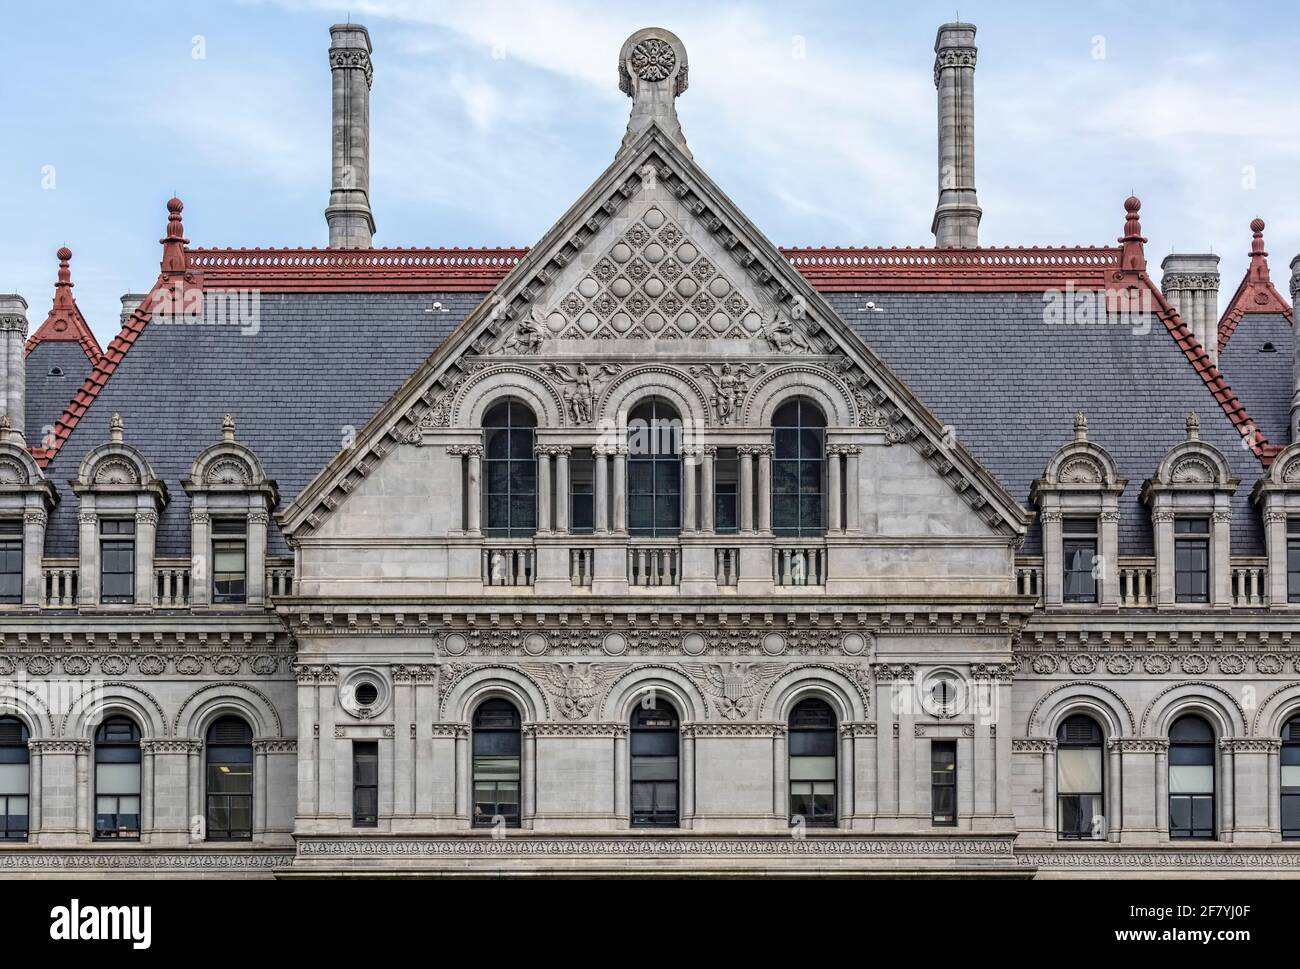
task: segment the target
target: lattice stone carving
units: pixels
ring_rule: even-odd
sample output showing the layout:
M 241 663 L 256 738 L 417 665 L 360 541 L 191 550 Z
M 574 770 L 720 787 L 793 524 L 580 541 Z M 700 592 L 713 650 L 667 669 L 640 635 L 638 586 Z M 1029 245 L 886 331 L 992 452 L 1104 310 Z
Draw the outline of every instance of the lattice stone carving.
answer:
M 652 207 L 627 229 L 582 279 L 551 308 L 545 319 L 548 337 L 566 339 L 602 338 L 663 339 L 755 339 L 763 324 L 762 316 L 730 278 L 709 260 L 684 230 L 658 207 Z

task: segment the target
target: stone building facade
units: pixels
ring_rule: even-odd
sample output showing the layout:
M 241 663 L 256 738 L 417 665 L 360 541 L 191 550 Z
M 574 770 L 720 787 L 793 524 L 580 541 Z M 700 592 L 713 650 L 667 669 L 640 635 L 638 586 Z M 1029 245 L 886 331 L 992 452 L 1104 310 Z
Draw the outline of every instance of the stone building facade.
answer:
M 360 25 L 333 27 L 334 176 L 327 251 L 190 248 L 178 199 L 171 200 L 159 278 L 146 296 L 125 297 L 121 333 L 102 351 L 76 307 L 66 249 L 49 318 L 26 343 L 26 301 L 2 296 L 6 421 L 0 446 L 0 871 L 12 875 L 703 874 L 1039 876 L 1292 875 L 1300 865 L 1300 442 L 1300 373 L 1289 305 L 1271 284 L 1261 222 L 1253 224 L 1252 269 L 1219 319 L 1217 262 L 1176 257 L 1162 288 L 1147 274 L 1138 199 L 1128 199 L 1120 245 L 1078 249 L 981 248 L 973 166 L 975 27 L 949 23 L 936 39 L 940 175 L 934 249 L 776 249 L 693 160 L 674 107 L 689 85 L 686 47 L 666 29 L 639 30 L 618 53 L 618 83 L 633 103 L 627 132 L 609 168 L 529 250 L 374 250 L 368 175 L 371 37 Z

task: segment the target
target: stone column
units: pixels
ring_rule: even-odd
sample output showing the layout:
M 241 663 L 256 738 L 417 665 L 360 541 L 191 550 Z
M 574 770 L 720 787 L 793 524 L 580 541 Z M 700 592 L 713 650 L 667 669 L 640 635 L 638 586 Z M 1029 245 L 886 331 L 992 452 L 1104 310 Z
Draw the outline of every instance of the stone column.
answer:
M 1222 782 L 1218 786 L 1218 798 L 1220 802 L 1217 813 L 1219 820 L 1218 839 L 1228 844 L 1234 840 L 1235 818 L 1234 788 L 1235 784 L 1233 739 L 1226 738 L 1219 740 L 1219 763 L 1218 767 Z
M 683 534 L 693 534 L 697 531 L 696 484 L 698 477 L 696 467 L 699 452 L 697 448 L 683 448 L 681 465 L 682 469 L 682 526 L 681 530 Z
M 753 449 L 758 458 L 757 495 L 757 528 L 760 533 L 768 535 L 771 531 L 771 490 L 773 446 L 764 444 Z
M 1174 515 L 1172 511 L 1161 509 L 1153 513 L 1153 520 L 1156 555 L 1154 600 L 1157 608 L 1169 608 L 1175 606 L 1175 558 Z
M 1268 509 L 1264 515 L 1268 564 L 1268 586 L 1267 590 L 1270 608 L 1276 610 L 1286 610 L 1288 606 L 1288 586 L 1287 553 L 1289 539 L 1287 513 Z
M 1218 347 L 1218 292 L 1220 284 L 1219 257 L 1211 254 L 1172 254 L 1162 261 L 1161 291 L 1213 360 L 1217 363 Z
M 786 819 L 788 824 L 790 809 L 789 797 L 788 758 L 788 730 L 783 724 L 775 733 L 773 745 L 773 776 L 774 780 L 773 801 L 773 812 L 777 817 Z M 837 808 L 842 815 L 842 809 Z
M 464 454 L 468 459 L 467 490 L 467 534 L 474 536 L 481 536 L 482 505 L 483 501 L 481 480 L 483 447 L 479 445 L 473 445 L 458 450 L 448 449 L 448 454 L 459 453 Z
M 593 447 L 593 453 L 595 466 L 594 479 L 594 512 L 595 518 L 594 533 L 600 535 L 609 534 L 609 487 L 608 466 L 609 452 L 604 447 Z
M 91 775 L 91 746 L 88 742 L 77 745 L 76 754 L 75 787 L 77 830 L 79 839 L 92 840 L 94 835 L 93 790 L 94 781 Z
M 1168 745 L 1166 741 L 1157 747 L 1155 759 L 1155 771 L 1156 823 L 1158 840 L 1169 841 L 1168 756 Z
M 1107 829 L 1106 836 L 1108 841 L 1119 842 L 1123 831 L 1122 800 L 1123 779 L 1122 774 L 1122 755 L 1118 741 L 1111 739 L 1108 744 L 1108 773 L 1105 786 L 1108 793 L 1107 802 Z
M 25 345 L 28 337 L 27 304 L 24 298 L 17 294 L 1 294 L 0 299 L 0 413 L 8 417 L 12 430 L 21 436 L 25 430 L 25 388 L 26 366 Z M 41 444 L 42 428 L 33 428 L 33 444 Z M 60 250 L 61 269 L 60 276 L 66 271 L 66 262 L 63 258 L 65 250 Z
M 370 38 L 364 25 L 350 24 L 332 25 L 329 55 L 332 78 L 332 184 L 326 216 L 330 248 L 370 248 L 375 228 L 368 197 L 369 183 L 369 94 L 373 78 Z
M 1231 608 L 1232 602 L 1231 535 L 1231 513 L 1227 510 L 1230 496 L 1221 494 L 1215 496 L 1216 510 L 1212 516 L 1211 526 L 1212 530 L 1211 601 L 1216 608 Z
M 193 607 L 202 608 L 210 605 L 212 601 L 213 579 L 210 569 L 212 563 L 211 518 L 209 512 L 196 510 L 190 513 L 191 531 L 191 555 L 190 600 Z M 204 501 L 200 495 L 195 501 Z
M 44 598 L 44 585 L 43 558 L 48 515 L 45 510 L 28 508 L 24 515 L 23 538 L 23 581 L 22 604 L 29 609 L 41 609 Z
M 749 447 L 742 447 L 737 449 L 738 453 L 739 469 L 740 532 L 744 534 L 752 534 L 754 530 L 754 500 L 753 496 L 754 482 L 754 472 L 753 463 L 754 449 Z
M 268 801 L 270 796 L 267 746 L 264 742 L 259 744 L 254 744 L 255 760 L 253 819 L 252 837 L 255 842 L 265 840 L 268 814 Z
M 627 534 L 627 469 L 628 449 L 626 445 L 618 446 L 613 457 L 613 494 L 612 499 L 613 505 L 614 533 L 621 536 Z
M 537 527 L 537 534 L 547 534 L 551 533 L 552 508 L 550 462 L 550 449 L 544 446 L 537 446 L 535 450 L 537 482 L 537 502 L 538 506 Z
M 681 775 L 681 823 L 683 827 L 691 827 L 696 811 L 694 774 L 695 776 L 695 736 L 693 730 L 682 730 L 680 737 L 682 758 L 679 767 Z
M 842 505 L 842 449 L 837 446 L 831 446 L 826 449 L 826 456 L 828 464 L 828 493 L 827 497 L 828 513 L 828 530 L 830 534 L 839 534 L 843 530 L 841 509 Z
M 1119 543 L 1118 532 L 1120 513 L 1116 510 L 1107 510 L 1100 515 L 1099 551 L 1103 558 L 1100 597 L 1100 606 L 1111 608 L 1119 608 L 1121 594 L 1119 576 L 1118 557 Z M 1116 501 L 1116 498 L 1108 498 L 1108 503 Z
M 93 510 L 93 502 L 89 496 L 82 496 L 82 501 L 90 504 L 90 508 L 82 511 L 78 514 L 79 531 L 79 567 L 77 600 L 80 607 L 93 607 L 98 605 L 100 588 L 98 564 L 98 517 Z
M 628 735 L 628 728 L 620 725 L 614 735 L 614 772 L 613 776 L 614 790 L 613 802 L 616 816 L 621 823 L 630 824 L 630 793 L 628 773 L 630 762 Z
M 190 820 L 191 840 L 195 840 L 193 833 L 195 829 L 194 819 L 202 817 L 203 821 L 203 831 L 206 838 L 207 817 L 204 802 L 203 745 L 200 740 L 189 745 L 186 754 L 186 774 L 188 781 L 188 790 L 187 807 Z M 259 794 L 255 775 L 254 796 L 255 808 Z M 253 749 L 257 750 L 256 742 Z M 258 837 L 255 830 L 254 837 Z
M 839 759 L 837 765 L 837 826 L 843 828 L 851 827 L 851 818 L 856 813 L 855 796 L 855 746 L 853 728 L 840 725 Z
M 974 100 L 974 79 L 977 57 L 975 25 L 963 23 L 948 23 L 939 29 L 935 44 L 934 80 L 938 95 L 939 198 L 932 225 L 936 246 L 971 248 L 979 246 L 978 229 L 982 214 L 978 202 L 975 185 Z
M 1054 839 L 1059 829 L 1056 815 L 1057 809 L 1058 782 L 1057 745 L 1055 741 L 1049 741 L 1046 746 L 1044 757 L 1043 798 L 1043 825 L 1045 833 Z
M 1267 813 L 1270 840 L 1276 841 L 1281 839 L 1280 796 L 1280 743 L 1271 740 L 1267 760 L 1267 771 L 1268 775 L 1267 794 L 1268 798 Z
M 531 829 L 534 825 L 536 810 L 537 744 L 536 725 L 529 725 L 524 728 L 523 735 L 524 753 L 521 774 L 521 826 L 526 829 Z
M 851 534 L 858 534 L 861 530 L 860 485 L 860 467 L 861 447 L 857 445 L 852 445 L 845 448 L 847 456 L 846 487 L 846 516 L 845 527 L 847 532 Z
M 558 446 L 553 449 L 556 461 L 553 532 L 558 535 L 567 535 L 570 527 L 570 487 L 569 464 L 572 448 L 568 446 Z
M 470 789 L 472 785 L 472 778 L 470 774 L 470 739 L 468 730 L 457 731 L 455 750 L 455 808 L 456 816 L 463 821 L 472 822 L 470 803 Z
M 701 489 L 700 501 L 701 505 L 701 532 L 710 535 L 715 532 L 716 488 L 715 477 L 715 470 L 717 451 L 717 446 L 704 446 L 702 450 Z
M 297 735 L 299 739 L 299 756 L 297 760 L 297 814 L 300 819 L 315 817 L 319 812 L 318 771 L 317 767 L 319 740 L 316 734 L 317 722 L 317 697 L 315 670 L 311 667 L 300 665 L 297 669 Z
M 28 744 L 29 750 L 28 822 L 29 826 L 29 841 L 38 843 L 42 817 L 43 785 L 43 775 L 42 752 L 40 745 L 29 740 Z
M 247 521 L 246 545 L 247 601 L 249 605 L 264 605 L 267 599 L 266 572 L 267 535 L 269 523 L 269 514 L 264 508 L 258 507 L 250 510 Z
M 1056 510 L 1040 512 L 1040 523 L 1042 531 L 1043 571 L 1043 592 L 1045 606 L 1060 606 L 1063 602 L 1063 549 L 1062 545 L 1063 515 Z
M 135 601 L 137 605 L 152 606 L 155 599 L 155 581 L 154 574 L 155 540 L 158 518 L 157 512 L 151 510 L 137 511 L 135 518 L 136 524 L 136 544 Z

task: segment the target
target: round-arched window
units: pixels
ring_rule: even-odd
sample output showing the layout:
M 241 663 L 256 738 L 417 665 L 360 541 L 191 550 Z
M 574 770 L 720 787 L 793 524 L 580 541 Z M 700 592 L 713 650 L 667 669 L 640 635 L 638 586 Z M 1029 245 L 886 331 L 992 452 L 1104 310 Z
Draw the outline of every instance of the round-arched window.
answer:
M 1213 839 L 1215 835 L 1215 735 L 1209 724 L 1200 716 L 1188 715 L 1180 718 L 1169 729 L 1169 832 L 1172 839 Z
M 782 405 L 773 416 L 774 454 L 771 489 L 773 531 L 778 536 L 810 537 L 825 534 L 825 416 L 818 406 L 806 398 L 795 398 Z
M 484 419 L 484 472 L 485 535 L 499 537 L 530 537 L 535 534 L 537 526 L 537 463 L 535 453 L 536 418 L 531 410 L 522 403 L 512 400 L 498 404 L 489 410 Z

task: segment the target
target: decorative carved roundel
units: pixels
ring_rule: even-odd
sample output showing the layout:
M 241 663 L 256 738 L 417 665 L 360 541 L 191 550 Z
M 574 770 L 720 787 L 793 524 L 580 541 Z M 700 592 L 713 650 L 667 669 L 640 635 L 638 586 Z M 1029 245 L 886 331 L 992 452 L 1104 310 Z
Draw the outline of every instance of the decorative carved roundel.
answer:
M 631 59 L 632 66 L 637 76 L 646 81 L 662 81 L 671 74 L 676 65 L 676 55 L 670 43 L 656 38 L 648 38 L 635 46 L 632 52 Z
M 1060 482 L 1065 483 L 1090 484 L 1102 483 L 1103 479 L 1102 471 L 1095 462 L 1086 458 L 1075 458 L 1065 464 L 1060 473 Z
M 131 462 L 123 458 L 108 458 L 100 462 L 96 468 L 93 477 L 94 483 L 109 485 L 134 484 L 139 482 L 138 471 Z
M 1216 480 L 1216 474 L 1212 466 L 1204 459 L 1193 457 L 1182 459 L 1174 468 L 1171 474 L 1171 481 L 1178 483 L 1210 483 Z
M 20 485 L 29 483 L 29 478 L 26 470 L 19 461 L 7 458 L 0 461 L 0 485 Z
M 1282 481 L 1285 483 L 1300 483 L 1300 457 L 1289 463 L 1282 472 Z
M 245 462 L 233 457 L 226 457 L 217 461 L 209 468 L 206 478 L 206 483 L 212 485 L 246 485 L 250 483 L 252 478 L 251 470 Z

